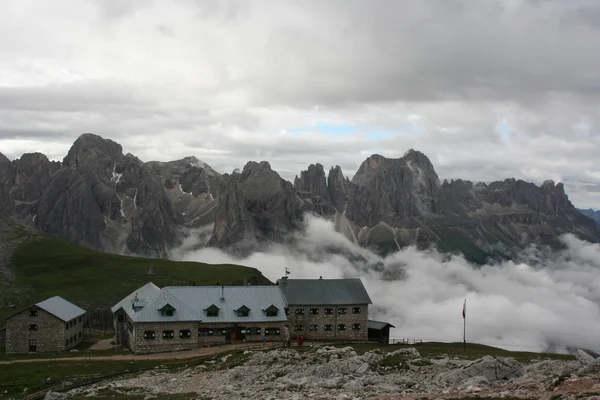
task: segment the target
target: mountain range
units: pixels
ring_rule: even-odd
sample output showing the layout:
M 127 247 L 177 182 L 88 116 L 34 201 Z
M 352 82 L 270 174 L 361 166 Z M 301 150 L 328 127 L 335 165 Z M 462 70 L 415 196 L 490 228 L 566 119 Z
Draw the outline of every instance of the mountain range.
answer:
M 12 161 L 0 153 L 0 214 L 9 215 L 27 227 L 54 234 L 90 248 L 116 253 L 166 258 L 195 227 L 214 226 L 207 245 L 235 251 L 246 251 L 257 242 L 285 242 L 302 228 L 305 213 L 313 213 L 333 221 L 337 230 L 354 242 L 383 254 L 410 245 L 426 248 L 433 246 L 444 252 L 460 252 L 475 262 L 484 262 L 490 257 L 509 258 L 530 244 L 561 248 L 560 236 L 569 232 L 586 241 L 600 242 L 600 232 L 594 220 L 580 213 L 570 202 L 562 184 L 546 181 L 540 186 L 520 180 L 510 179 L 484 184 L 461 180 L 441 181 L 428 157 L 419 151 L 409 150 L 402 158 L 394 159 L 375 154 L 365 160 L 350 180 L 337 165 L 326 172 L 321 164 L 311 164 L 291 182 L 285 180 L 266 162 L 248 162 L 242 170 L 229 174 L 221 174 L 193 156 L 170 162 L 144 162 L 132 154 L 123 154 L 122 145 L 93 134 L 83 134 L 74 143 L 62 161 L 51 161 L 42 153 L 30 153 Z

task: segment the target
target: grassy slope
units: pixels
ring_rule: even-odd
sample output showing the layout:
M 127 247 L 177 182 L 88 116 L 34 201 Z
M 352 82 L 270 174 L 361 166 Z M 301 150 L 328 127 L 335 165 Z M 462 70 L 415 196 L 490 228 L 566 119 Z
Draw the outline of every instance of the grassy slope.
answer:
M 49 235 L 39 235 L 31 238 L 16 249 L 12 256 L 12 268 L 17 277 L 18 284 L 33 288 L 33 294 L 27 298 L 14 299 L 17 307 L 23 306 L 58 294 L 84 308 L 91 305 L 112 304 L 150 280 L 160 287 L 168 285 L 214 285 L 218 283 L 228 285 L 243 284 L 245 279 L 252 284 L 267 284 L 271 283 L 257 269 L 231 264 L 214 265 L 192 262 L 177 262 L 165 260 L 122 256 L 104 253 L 88 249 Z M 0 317 L 5 316 L 15 310 L 0 309 Z M 151 266 L 153 274 L 147 275 Z

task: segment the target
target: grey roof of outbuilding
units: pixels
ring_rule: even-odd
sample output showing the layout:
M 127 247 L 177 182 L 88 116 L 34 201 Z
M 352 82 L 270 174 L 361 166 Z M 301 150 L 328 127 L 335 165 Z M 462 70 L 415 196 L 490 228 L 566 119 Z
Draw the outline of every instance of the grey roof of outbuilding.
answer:
M 45 300 L 36 304 L 36 306 L 44 310 L 53 315 L 66 322 L 78 317 L 86 313 L 86 311 L 59 296 L 55 296 Z
M 283 279 L 279 280 L 279 284 L 286 298 L 288 304 L 293 305 L 343 305 L 366 304 L 373 304 L 362 282 L 358 277 L 353 279 Z
M 287 320 L 284 308 L 288 305 L 279 286 L 227 286 L 223 287 L 219 286 L 174 286 L 156 290 L 150 289 L 145 285 L 113 307 L 113 313 L 122 307 L 134 322 L 200 321 L 205 322 L 241 322 L 245 323 L 262 322 L 278 322 Z M 152 294 L 152 298 L 146 297 L 146 302 L 143 308 L 136 312 L 132 309 L 131 303 L 137 291 L 138 298 L 142 298 L 142 293 Z M 267 317 L 265 311 L 271 304 L 281 310 L 276 317 Z M 172 316 L 163 316 L 159 310 L 167 304 L 176 309 Z M 218 317 L 208 317 L 205 310 L 213 304 L 219 308 Z M 235 311 L 244 305 L 250 309 L 248 317 L 239 317 Z M 224 301 L 220 300 L 223 292 Z
M 392 324 L 385 322 L 370 320 L 368 320 L 368 329 L 371 329 L 380 330 L 386 327 L 387 326 L 391 326 L 389 327 L 396 328 Z

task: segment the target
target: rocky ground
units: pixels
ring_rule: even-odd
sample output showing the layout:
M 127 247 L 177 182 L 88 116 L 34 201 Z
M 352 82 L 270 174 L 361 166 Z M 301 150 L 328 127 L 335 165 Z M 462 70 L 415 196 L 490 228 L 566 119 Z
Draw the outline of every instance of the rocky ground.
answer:
M 521 363 L 514 359 L 488 356 L 475 360 L 465 360 L 444 355 L 423 358 L 415 348 L 404 348 L 388 353 L 377 350 L 359 354 L 351 347 L 340 348 L 325 346 L 306 349 L 281 349 L 265 352 L 249 352 L 217 357 L 200 365 L 175 371 L 150 371 L 137 376 L 107 381 L 61 394 L 49 394 L 48 398 L 84 398 L 126 396 L 148 399 L 164 395 L 200 399 L 370 399 L 418 399 L 497 398 L 558 399 L 600 399 L 600 360 L 582 351 L 578 352 L 576 360 L 543 360 Z

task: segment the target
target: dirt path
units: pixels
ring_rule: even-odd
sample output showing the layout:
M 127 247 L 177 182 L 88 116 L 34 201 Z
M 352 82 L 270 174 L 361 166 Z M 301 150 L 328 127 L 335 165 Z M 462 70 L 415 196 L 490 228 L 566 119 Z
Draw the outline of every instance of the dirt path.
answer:
M 116 347 L 112 344 L 113 340 L 114 339 L 110 338 L 108 339 L 104 339 L 97 342 L 90 346 L 90 350 L 108 350 L 113 348 Z
M 19 363 L 30 363 L 55 361 L 81 361 L 85 360 L 106 361 L 152 360 L 169 360 L 194 358 L 213 355 L 239 349 L 263 350 L 273 349 L 279 347 L 280 343 L 273 342 L 264 344 L 255 344 L 243 343 L 201 348 L 195 350 L 175 352 L 137 355 L 131 354 L 126 354 L 107 356 L 102 356 L 84 355 L 76 357 L 64 357 L 14 360 L 10 361 L 0 361 L 0 365 L 5 365 Z

